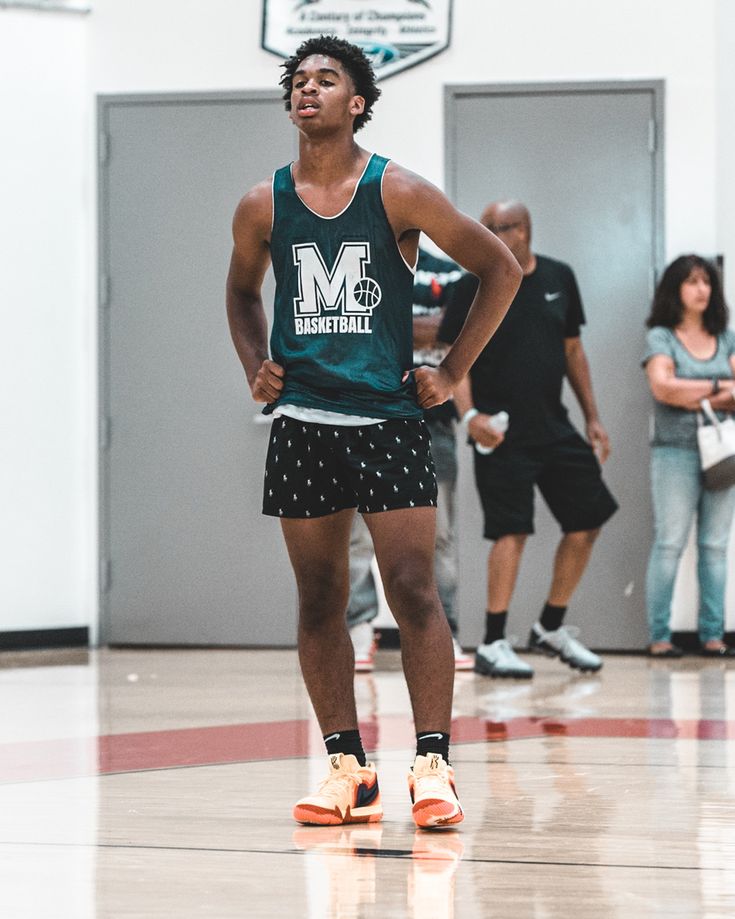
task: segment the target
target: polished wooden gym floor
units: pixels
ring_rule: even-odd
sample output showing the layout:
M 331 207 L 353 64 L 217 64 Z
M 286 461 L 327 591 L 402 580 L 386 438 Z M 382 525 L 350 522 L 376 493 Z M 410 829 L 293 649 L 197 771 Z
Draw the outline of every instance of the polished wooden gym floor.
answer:
M 634 656 L 609 655 L 599 676 L 579 676 L 557 662 L 534 656 L 535 680 L 500 682 L 468 673 L 457 675 L 452 757 L 467 820 L 455 830 L 417 832 L 411 820 L 405 775 L 413 756 L 413 734 L 398 652 L 380 651 L 375 673 L 355 677 L 363 736 L 378 765 L 386 819 L 381 824 L 349 828 L 298 827 L 290 818 L 291 806 L 326 774 L 323 749 L 292 651 L 211 650 L 0 653 L 0 915 L 9 919 L 260 917 L 456 919 L 570 917 L 735 917 L 735 664 L 690 657 L 671 663 Z

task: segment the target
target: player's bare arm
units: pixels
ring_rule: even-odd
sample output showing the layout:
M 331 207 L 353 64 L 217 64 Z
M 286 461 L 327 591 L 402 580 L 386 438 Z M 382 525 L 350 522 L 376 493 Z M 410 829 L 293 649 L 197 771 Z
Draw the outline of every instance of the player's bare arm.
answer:
M 233 221 L 233 249 L 226 287 L 227 314 L 233 342 L 246 374 L 253 398 L 257 402 L 271 403 L 277 399 L 283 386 L 284 369 L 268 357 L 268 328 L 261 293 L 263 279 L 270 262 L 270 230 L 272 219 L 271 181 L 268 180 L 256 186 L 244 196 L 237 207 Z
M 418 368 L 415 373 L 420 406 L 426 408 L 440 404 L 450 397 L 454 386 L 463 378 L 502 321 L 522 280 L 522 272 L 515 258 L 501 241 L 478 222 L 458 211 L 445 195 L 431 183 L 392 162 L 386 171 L 383 190 L 386 211 L 404 256 L 409 263 L 415 262 L 419 233 L 424 232 L 450 257 L 479 278 L 478 290 L 461 332 L 438 368 Z

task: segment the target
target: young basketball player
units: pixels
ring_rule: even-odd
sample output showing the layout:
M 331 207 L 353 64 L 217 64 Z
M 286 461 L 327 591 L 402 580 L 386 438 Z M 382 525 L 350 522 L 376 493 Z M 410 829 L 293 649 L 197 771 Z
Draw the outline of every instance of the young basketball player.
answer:
M 281 81 L 287 110 L 299 133 L 299 159 L 247 193 L 236 210 L 233 227 L 234 247 L 227 287 L 228 316 L 233 339 L 254 397 L 274 418 L 265 471 L 263 513 L 280 518 L 299 593 L 298 649 L 302 673 L 329 753 L 329 773 L 317 792 L 295 804 L 294 818 L 302 823 L 337 824 L 380 820 L 382 811 L 375 767 L 366 761 L 358 728 L 353 683 L 354 657 L 345 619 L 349 585 L 347 552 L 354 509 L 363 515 L 370 530 L 387 597 L 401 632 L 402 659 L 417 733 L 416 757 L 408 778 L 416 825 L 433 828 L 463 820 L 448 755 L 454 668 L 452 638 L 434 583 L 433 564 L 437 488 L 423 410 L 447 400 L 501 321 L 520 283 L 521 271 L 509 251 L 484 227 L 462 214 L 429 182 L 355 144 L 354 135 L 368 120 L 379 93 L 370 64 L 361 49 L 331 36 L 307 40 L 285 64 Z M 409 371 L 412 355 L 412 285 L 421 230 L 450 256 L 479 277 L 479 289 L 463 330 L 440 366 Z M 270 359 L 260 285 L 271 261 L 276 285 Z

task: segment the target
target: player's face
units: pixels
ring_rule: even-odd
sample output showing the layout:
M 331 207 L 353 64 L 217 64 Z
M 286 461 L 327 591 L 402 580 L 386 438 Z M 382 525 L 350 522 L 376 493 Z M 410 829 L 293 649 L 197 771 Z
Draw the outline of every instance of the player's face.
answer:
M 291 120 L 301 129 L 310 133 L 319 132 L 351 123 L 364 109 L 365 101 L 363 97 L 356 95 L 352 80 L 339 61 L 324 55 L 312 55 L 302 60 L 293 76 L 291 98 Z

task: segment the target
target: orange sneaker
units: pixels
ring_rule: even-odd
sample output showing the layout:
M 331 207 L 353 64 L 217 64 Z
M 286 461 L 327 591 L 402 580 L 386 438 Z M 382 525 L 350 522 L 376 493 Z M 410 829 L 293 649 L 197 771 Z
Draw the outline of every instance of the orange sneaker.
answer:
M 430 753 L 426 756 L 417 755 L 413 766 L 408 775 L 409 790 L 413 806 L 413 819 L 418 827 L 429 828 L 447 826 L 459 823 L 465 818 L 456 793 L 453 768 L 446 763 L 441 755 L 436 753 Z
M 338 753 L 329 755 L 330 773 L 320 785 L 316 794 L 303 798 L 296 803 L 293 810 L 294 820 L 304 824 L 333 825 L 381 821 L 383 813 L 375 767 L 371 762 L 362 768 L 353 755 Z

